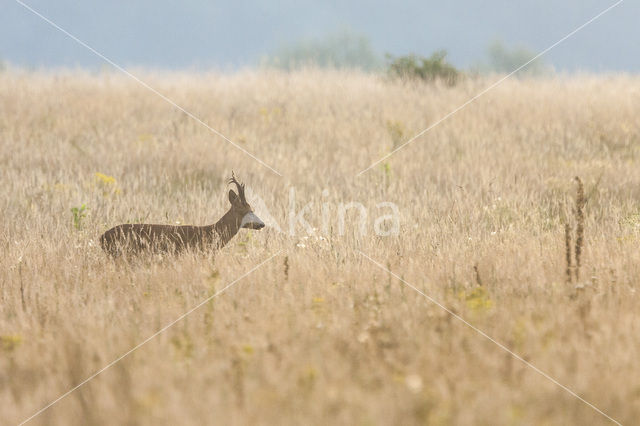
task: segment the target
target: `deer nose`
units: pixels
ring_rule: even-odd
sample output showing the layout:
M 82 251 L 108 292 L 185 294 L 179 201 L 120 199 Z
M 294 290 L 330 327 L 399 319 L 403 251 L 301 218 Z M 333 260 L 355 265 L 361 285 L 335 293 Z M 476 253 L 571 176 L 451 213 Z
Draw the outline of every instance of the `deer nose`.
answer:
M 265 227 L 264 222 L 256 216 L 253 212 L 249 212 L 244 215 L 241 221 L 241 228 L 257 229 L 261 229 Z

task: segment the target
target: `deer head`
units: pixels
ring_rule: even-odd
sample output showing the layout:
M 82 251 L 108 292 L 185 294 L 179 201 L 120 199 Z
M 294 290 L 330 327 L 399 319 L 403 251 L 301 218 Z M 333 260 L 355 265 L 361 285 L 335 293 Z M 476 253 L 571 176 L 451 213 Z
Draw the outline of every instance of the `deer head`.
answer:
M 229 200 L 231 204 L 231 211 L 233 212 L 233 216 L 240 220 L 240 228 L 246 228 L 259 230 L 265 226 L 264 222 L 253 213 L 252 208 L 246 200 L 245 195 L 245 186 L 246 185 L 239 183 L 232 171 L 232 176 L 228 183 L 231 184 L 235 184 L 238 192 L 234 192 L 232 188 L 229 191 Z

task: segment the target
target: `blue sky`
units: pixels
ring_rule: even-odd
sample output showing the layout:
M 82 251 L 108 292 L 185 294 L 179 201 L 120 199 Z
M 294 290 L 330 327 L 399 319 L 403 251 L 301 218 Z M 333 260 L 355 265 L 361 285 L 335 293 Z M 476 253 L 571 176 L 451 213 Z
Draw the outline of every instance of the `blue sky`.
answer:
M 143 0 L 137 1 L 24 0 L 32 7 L 121 65 L 168 69 L 201 68 L 233 69 L 257 64 L 263 56 L 297 40 L 319 38 L 346 29 L 369 38 L 376 52 L 398 55 L 409 53 L 428 55 L 438 49 L 447 49 L 451 63 L 461 67 L 468 67 L 482 60 L 490 43 L 498 39 L 509 45 L 525 46 L 537 54 L 612 4 L 616 0 L 512 1 L 505 0 L 432 2 L 428 1 L 329 1 L 292 0 L 274 1 L 254 0 L 226 1 L 188 0 L 177 2 Z M 549 53 L 545 59 L 558 70 L 579 71 L 640 71 L 640 31 L 636 22 L 640 16 L 640 1 L 627 0 L 622 3 Z M 0 59 L 14 65 L 30 67 L 102 67 L 103 61 L 12 0 L 0 0 Z

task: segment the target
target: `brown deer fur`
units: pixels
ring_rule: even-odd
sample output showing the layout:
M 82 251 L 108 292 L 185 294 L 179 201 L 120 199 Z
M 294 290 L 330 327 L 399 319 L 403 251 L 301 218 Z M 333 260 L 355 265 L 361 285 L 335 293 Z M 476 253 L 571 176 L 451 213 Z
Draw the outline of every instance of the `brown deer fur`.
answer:
M 233 174 L 229 182 L 236 185 L 238 192 L 229 191 L 230 208 L 219 221 L 214 224 L 206 226 L 179 226 L 155 224 L 122 224 L 114 227 L 105 232 L 100 238 L 101 245 L 104 251 L 115 257 L 122 255 L 134 255 L 144 252 L 177 254 L 186 250 L 218 250 L 225 246 L 236 234 L 240 228 L 260 229 L 264 227 L 264 223 L 254 214 L 251 207 L 245 200 L 244 185 L 239 183 Z

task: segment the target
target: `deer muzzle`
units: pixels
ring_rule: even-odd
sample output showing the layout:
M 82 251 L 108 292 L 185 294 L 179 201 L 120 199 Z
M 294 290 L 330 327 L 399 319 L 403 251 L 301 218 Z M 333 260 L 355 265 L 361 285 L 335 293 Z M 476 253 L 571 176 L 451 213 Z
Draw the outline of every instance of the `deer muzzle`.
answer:
M 244 215 L 241 221 L 240 228 L 258 229 L 262 229 L 265 225 L 263 221 L 259 218 L 252 212 L 249 212 Z

